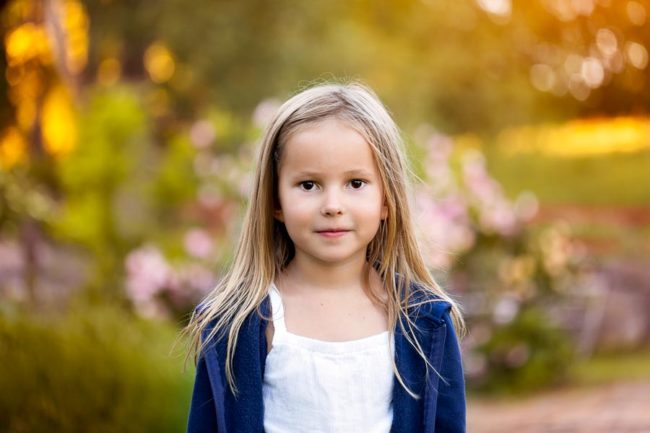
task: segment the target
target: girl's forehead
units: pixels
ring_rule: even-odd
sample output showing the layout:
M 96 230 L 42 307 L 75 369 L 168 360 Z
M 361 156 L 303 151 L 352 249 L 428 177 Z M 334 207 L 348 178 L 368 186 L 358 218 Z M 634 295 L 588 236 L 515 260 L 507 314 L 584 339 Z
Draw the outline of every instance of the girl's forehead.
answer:
M 335 119 L 328 119 L 320 122 L 304 126 L 289 136 L 282 149 L 281 166 L 289 167 L 312 166 L 316 168 L 327 167 L 332 169 L 353 166 L 364 167 L 369 170 L 375 166 L 375 158 L 373 149 L 364 136 L 346 122 Z
M 329 115 L 324 117 L 304 122 L 290 128 L 290 130 L 284 140 L 285 143 L 296 134 L 318 130 L 335 128 L 350 129 L 355 131 L 361 135 L 363 135 L 362 131 L 364 130 L 363 126 L 360 122 L 345 118 L 341 115 Z

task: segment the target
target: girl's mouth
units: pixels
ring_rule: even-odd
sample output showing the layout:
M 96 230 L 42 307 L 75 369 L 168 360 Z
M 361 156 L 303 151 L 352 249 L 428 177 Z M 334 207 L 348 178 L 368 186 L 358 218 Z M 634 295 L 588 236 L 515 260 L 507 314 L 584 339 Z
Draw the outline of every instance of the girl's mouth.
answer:
M 350 230 L 335 229 L 331 229 L 333 230 L 327 230 L 317 231 L 318 234 L 325 237 L 330 238 L 335 238 L 340 237 L 346 234 Z

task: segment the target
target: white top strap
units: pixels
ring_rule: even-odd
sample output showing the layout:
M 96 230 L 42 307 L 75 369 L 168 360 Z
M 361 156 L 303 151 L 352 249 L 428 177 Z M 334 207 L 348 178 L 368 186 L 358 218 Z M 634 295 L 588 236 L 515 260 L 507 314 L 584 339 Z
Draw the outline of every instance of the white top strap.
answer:
M 277 288 L 273 282 L 269 289 L 269 293 L 271 302 L 272 310 L 272 317 L 274 329 L 274 333 L 286 333 L 286 325 L 284 319 L 284 309 L 281 297 L 279 292 Z

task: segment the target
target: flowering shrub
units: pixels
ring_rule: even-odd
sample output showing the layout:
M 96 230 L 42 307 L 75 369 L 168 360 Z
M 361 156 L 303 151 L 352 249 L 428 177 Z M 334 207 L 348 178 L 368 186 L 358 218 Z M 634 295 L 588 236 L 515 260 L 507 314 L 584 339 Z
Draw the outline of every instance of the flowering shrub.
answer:
M 576 282 L 580 268 L 581 250 L 572 240 L 567 225 L 558 224 L 535 230 L 528 224 L 539 206 L 534 195 L 524 192 L 513 202 L 506 197 L 499 183 L 489 175 L 483 155 L 477 149 L 461 153 L 458 171 L 452 169 L 453 142 L 447 137 L 433 135 L 425 145 L 425 181 L 416 192 L 416 212 L 429 266 L 447 279 L 447 286 L 459 299 L 465 311 L 469 332 L 463 343 L 465 367 L 469 385 L 475 389 L 515 391 L 537 387 L 562 378 L 571 355 L 568 338 L 557 322 L 547 314 L 547 307 L 560 301 Z
M 191 202 L 180 207 L 181 226 L 170 228 L 171 235 L 162 235 L 157 243 L 149 242 L 131 251 L 125 259 L 126 277 L 126 293 L 137 312 L 148 317 L 170 317 L 185 321 L 193 308 L 215 285 L 218 279 L 217 270 L 223 268 L 229 259 L 235 241 L 234 234 L 240 230 L 236 225 L 239 220 L 240 206 L 247 198 L 250 191 L 253 142 L 246 141 L 233 150 L 219 149 L 219 140 L 229 135 L 235 135 L 237 128 L 224 113 L 216 113 L 189 126 L 186 137 L 176 139 L 189 141 L 189 146 L 184 149 L 184 158 L 190 158 L 192 175 L 196 182 Z M 253 117 L 254 128 L 261 128 L 276 105 L 273 101 L 262 102 Z M 174 158 L 168 158 L 168 179 L 165 190 L 173 190 L 176 179 Z M 168 244 L 165 253 L 159 244 Z M 188 225 L 199 227 L 185 231 Z
M 126 285 L 127 294 L 138 313 L 146 317 L 174 317 L 182 319 L 192 307 L 205 295 L 207 290 L 215 284 L 216 277 L 208 267 L 198 261 L 188 261 L 175 266 L 169 263 L 160 250 L 151 245 L 146 245 L 131 252 L 126 259 L 127 278 Z

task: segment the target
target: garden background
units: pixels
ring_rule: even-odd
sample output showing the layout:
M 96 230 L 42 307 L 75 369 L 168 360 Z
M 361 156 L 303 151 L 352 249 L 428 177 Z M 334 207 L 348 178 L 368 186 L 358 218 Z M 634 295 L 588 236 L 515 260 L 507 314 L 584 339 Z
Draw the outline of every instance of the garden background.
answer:
M 417 179 L 413 202 L 429 267 L 464 308 L 470 332 L 462 341 L 469 393 L 469 431 L 648 431 L 650 420 L 643 412 L 650 402 L 650 81 L 648 62 L 650 0 L 499 0 L 275 1 L 11 0 L 0 2 L 2 42 L 0 104 L 0 432 L 184 432 L 193 378 L 192 361 L 183 370 L 186 345 L 179 333 L 194 305 L 211 289 L 230 260 L 246 202 L 257 141 L 279 103 L 304 86 L 330 80 L 360 80 L 375 89 L 401 126 Z

